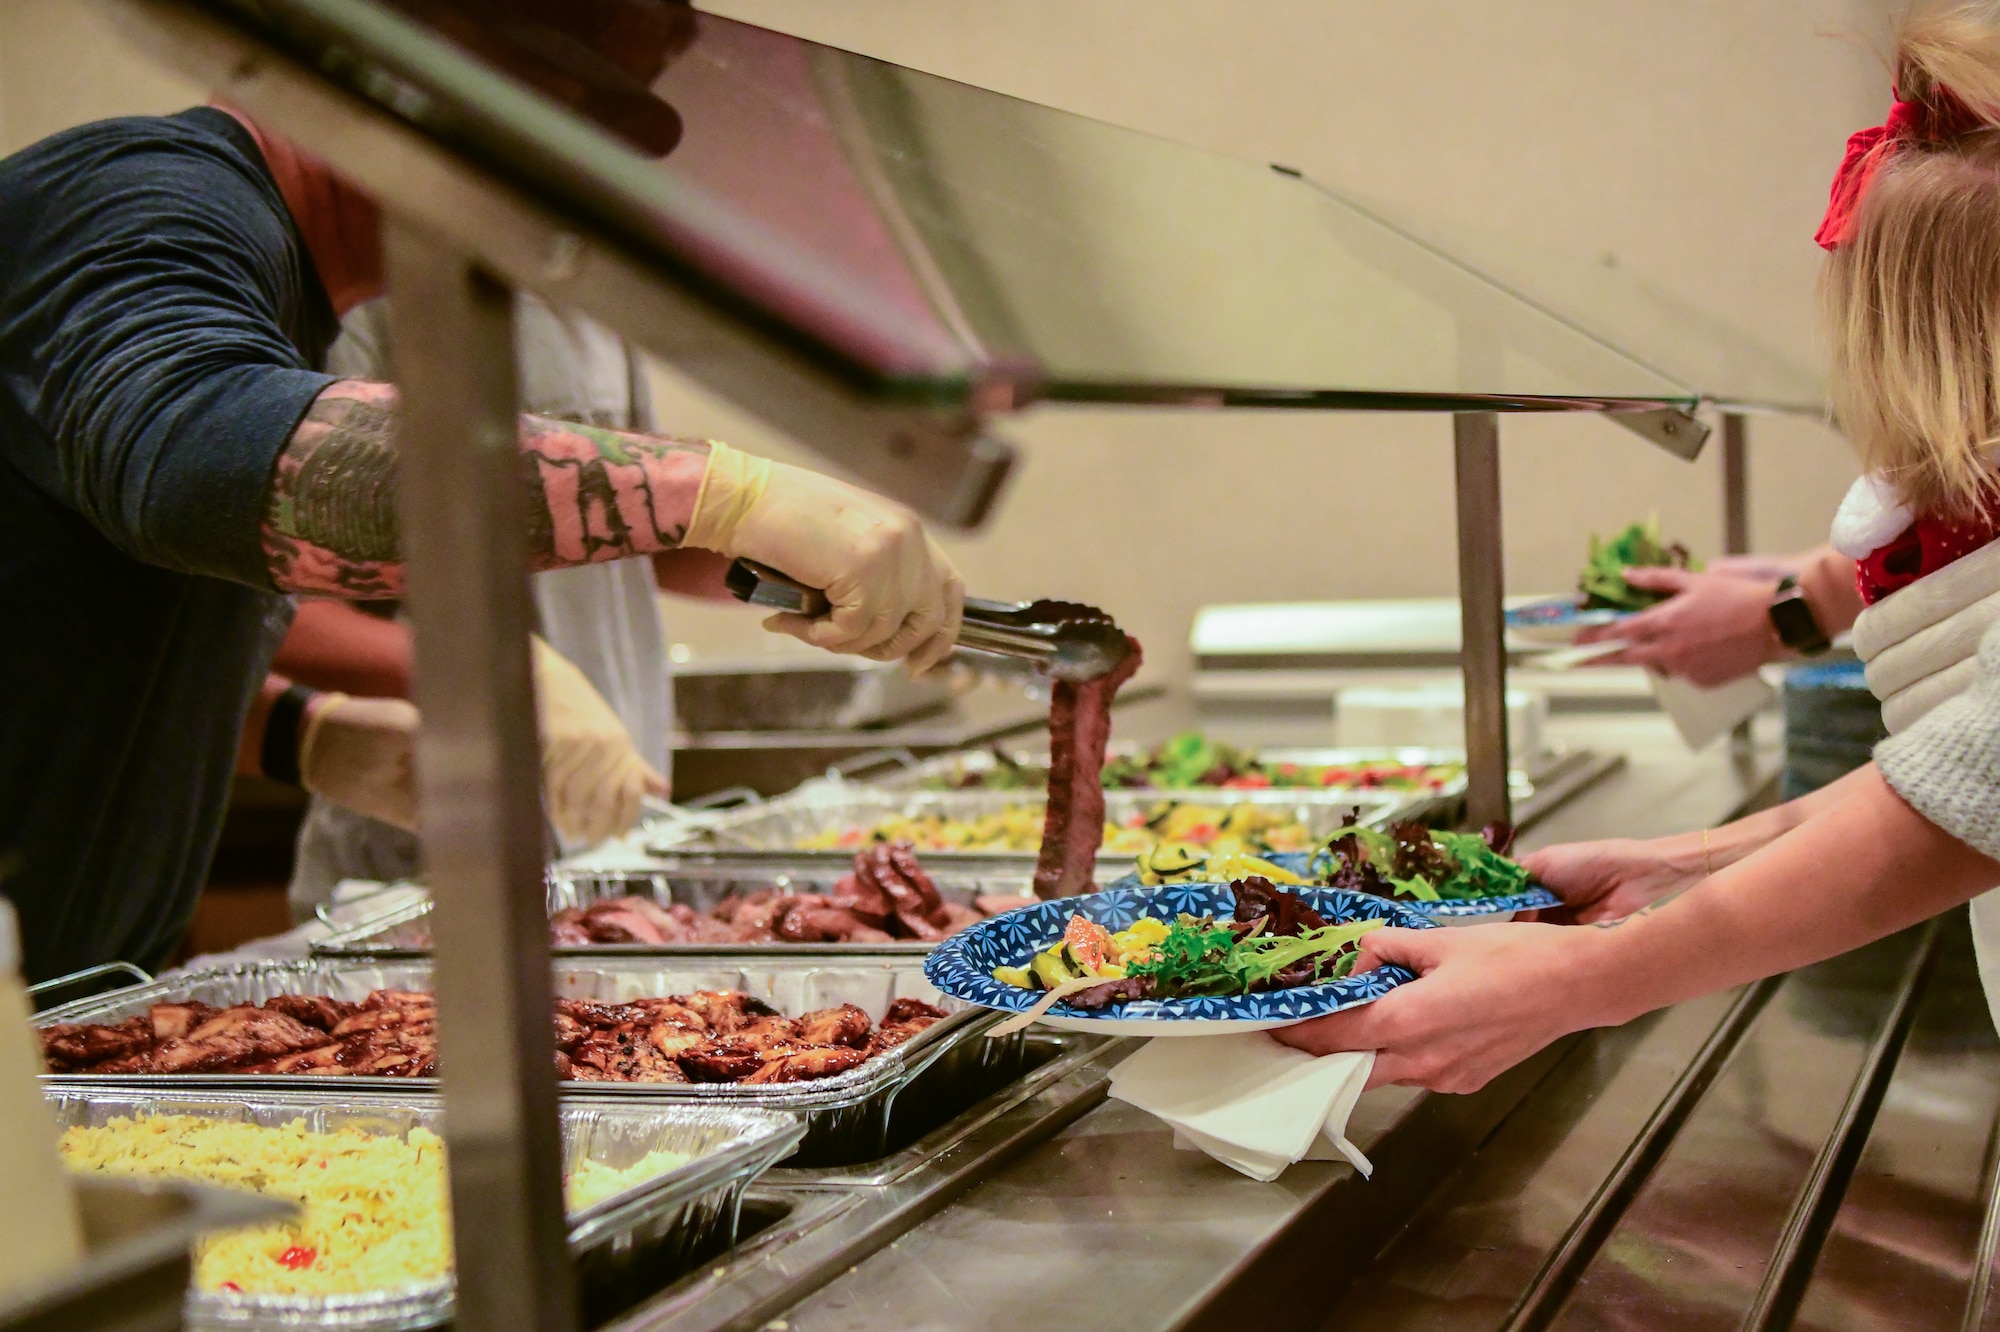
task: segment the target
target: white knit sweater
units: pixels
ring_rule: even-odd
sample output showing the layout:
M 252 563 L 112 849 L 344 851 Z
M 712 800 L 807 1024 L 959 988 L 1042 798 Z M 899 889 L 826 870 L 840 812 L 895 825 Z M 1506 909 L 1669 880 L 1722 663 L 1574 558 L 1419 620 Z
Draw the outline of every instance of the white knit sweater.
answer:
M 1877 766 L 1890 786 L 1922 816 L 1992 859 L 2000 859 L 2000 624 L 1985 632 L 1979 644 L 1977 677 L 1966 691 L 1936 706 L 1908 729 L 1880 743 L 1874 751 Z

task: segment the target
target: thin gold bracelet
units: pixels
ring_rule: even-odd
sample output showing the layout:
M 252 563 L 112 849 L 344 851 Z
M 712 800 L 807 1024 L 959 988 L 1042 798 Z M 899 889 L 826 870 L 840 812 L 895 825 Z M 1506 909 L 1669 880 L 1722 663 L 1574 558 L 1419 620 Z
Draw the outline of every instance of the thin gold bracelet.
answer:
M 1712 876 L 1713 870 L 1710 847 L 1710 830 L 1705 828 L 1701 830 L 1701 841 L 1704 863 L 1704 877 Z

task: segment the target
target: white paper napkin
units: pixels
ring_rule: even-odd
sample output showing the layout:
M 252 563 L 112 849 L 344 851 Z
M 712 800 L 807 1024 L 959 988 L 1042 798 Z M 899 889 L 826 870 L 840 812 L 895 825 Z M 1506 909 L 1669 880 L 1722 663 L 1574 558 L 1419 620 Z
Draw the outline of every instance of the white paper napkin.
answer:
M 1768 705 L 1775 697 L 1775 691 L 1755 672 L 1713 689 L 1705 689 L 1680 679 L 1669 678 L 1649 669 L 1647 673 L 1657 701 L 1670 717 L 1690 750 L 1698 751 Z
M 1289 1165 L 1303 1159 L 1347 1159 L 1365 1178 L 1373 1173 L 1370 1162 L 1345 1136 L 1346 1123 L 1373 1067 L 1373 1052 L 1355 1052 L 1316 1057 L 1278 1043 L 1264 1032 L 1155 1039 L 1112 1071 L 1109 1094 L 1154 1115 L 1176 1129 L 1175 1146 L 1199 1150 L 1255 1180 L 1272 1181 Z

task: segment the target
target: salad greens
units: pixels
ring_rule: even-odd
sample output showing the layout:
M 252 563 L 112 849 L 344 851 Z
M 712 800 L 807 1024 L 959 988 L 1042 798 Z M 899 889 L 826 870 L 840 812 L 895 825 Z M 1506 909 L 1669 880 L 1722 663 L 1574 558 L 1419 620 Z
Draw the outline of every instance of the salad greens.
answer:
M 1656 516 L 1643 523 L 1634 523 L 1607 541 L 1592 535 L 1587 563 L 1580 576 L 1578 587 L 1584 595 L 1584 608 L 1637 611 L 1665 599 L 1667 594 L 1635 588 L 1628 583 L 1623 573 L 1630 567 L 1670 567 L 1699 570 L 1700 564 L 1692 559 L 1685 544 L 1663 542 Z
M 1126 975 L 1149 979 L 1152 996 L 1161 998 L 1245 994 L 1264 988 L 1281 973 L 1298 967 L 1306 976 L 1292 983 L 1315 983 L 1342 978 L 1350 972 L 1358 953 L 1351 947 L 1361 936 L 1385 924 L 1380 918 L 1325 925 L 1292 936 L 1244 935 L 1212 921 L 1183 915 L 1168 927 L 1167 937 L 1145 959 L 1127 964 Z
M 1511 829 L 1496 826 L 1482 833 L 1436 831 L 1415 822 L 1392 823 L 1386 831 L 1353 825 L 1341 828 L 1325 846 L 1331 863 L 1323 880 L 1330 886 L 1385 895 L 1393 893 L 1426 901 L 1457 901 L 1509 895 L 1527 890 L 1532 881 L 1527 871 L 1502 851 L 1511 839 Z

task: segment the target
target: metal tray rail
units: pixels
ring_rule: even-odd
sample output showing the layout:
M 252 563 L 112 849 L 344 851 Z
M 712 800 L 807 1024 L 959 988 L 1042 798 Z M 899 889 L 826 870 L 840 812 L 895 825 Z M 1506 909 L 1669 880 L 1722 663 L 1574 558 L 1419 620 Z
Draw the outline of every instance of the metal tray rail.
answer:
M 570 1215 L 568 1237 L 586 1307 L 608 1313 L 627 1306 L 733 1243 L 744 1190 L 802 1137 L 803 1126 L 788 1115 L 763 1110 L 652 1106 L 573 1099 L 561 1106 L 565 1173 L 587 1158 L 614 1168 L 628 1167 L 655 1149 L 694 1155 L 696 1161 Z M 185 1093 L 51 1086 L 46 1094 L 62 1127 L 102 1124 L 117 1117 L 179 1115 L 271 1126 L 303 1120 L 312 1131 L 350 1129 L 405 1137 L 413 1128 L 440 1129 L 444 1112 L 436 1096 L 365 1094 L 330 1103 L 324 1097 L 292 1092 L 211 1092 Z M 393 1290 L 323 1297 L 237 1294 L 189 1288 L 186 1304 L 187 1326 L 202 1329 L 288 1328 L 389 1332 L 440 1325 L 451 1318 L 454 1282 L 448 1279 Z
M 832 828 L 865 828 L 891 816 L 937 815 L 970 820 L 1041 800 L 1033 791 L 920 791 L 887 790 L 840 781 L 819 780 L 765 804 L 739 810 L 702 829 L 682 828 L 663 833 L 648 843 L 648 852 L 663 856 L 702 850 L 717 864 L 769 864 L 773 855 L 845 867 L 851 864 L 854 849 L 801 850 L 799 844 Z M 1306 826 L 1315 840 L 1331 834 L 1358 808 L 1361 822 L 1378 826 L 1412 807 L 1415 802 L 1380 791 L 1225 789 L 1200 793 L 1200 804 L 1254 805 L 1286 812 Z M 919 851 L 927 870 L 1032 870 L 1035 851 Z M 1189 793 L 1123 789 L 1106 791 L 1106 818 L 1122 824 L 1164 800 L 1190 800 Z M 1099 877 L 1114 877 L 1133 861 L 1131 852 L 1100 850 L 1097 860 Z
M 549 913 L 631 895 L 642 896 L 664 904 L 680 902 L 704 913 L 731 895 L 771 888 L 797 894 L 831 892 L 840 876 L 822 861 L 795 857 L 787 863 L 749 867 L 738 864 L 682 863 L 671 857 L 665 867 L 651 870 L 587 871 L 549 870 Z M 314 942 L 311 951 L 324 956 L 371 957 L 428 953 L 432 939 L 428 923 L 432 902 L 426 897 L 379 914 Z M 600 944 L 552 946 L 555 957 L 618 955 L 670 955 L 693 951 L 723 955 L 766 955 L 775 947 L 790 953 L 844 955 L 858 951 L 923 956 L 935 945 L 913 940 L 862 944 Z M 1031 879 L 1017 872 L 976 875 L 943 871 L 933 877 L 943 899 L 965 905 L 982 895 L 1031 895 Z
M 565 1082 L 564 1095 L 652 1104 L 776 1109 L 801 1117 L 807 1128 L 791 1165 L 849 1165 L 877 1158 L 888 1150 L 892 1111 L 902 1123 L 940 1123 L 1020 1073 L 1022 1035 L 993 1040 L 984 1036 L 1004 1015 L 942 999 L 923 977 L 921 956 L 848 953 L 835 957 L 768 950 L 758 955 L 687 952 L 561 960 L 554 970 L 554 988 L 560 996 L 611 1001 L 705 989 L 738 988 L 790 1014 L 851 1001 L 878 1020 L 892 1000 L 905 996 L 942 1004 L 950 1016 L 909 1040 L 842 1074 L 812 1082 L 762 1085 Z M 280 994 L 322 994 L 353 1000 L 377 988 L 428 990 L 431 961 L 426 957 L 364 959 L 317 957 L 178 974 L 37 1014 L 37 1027 L 64 1022 L 118 1022 L 157 1003 L 196 999 L 222 1006 L 263 1001 Z M 281 1091 L 343 1101 L 360 1092 L 435 1094 L 436 1079 L 227 1074 L 153 1075 L 44 1074 L 45 1085 L 65 1089 L 136 1089 L 196 1095 L 217 1088 Z

